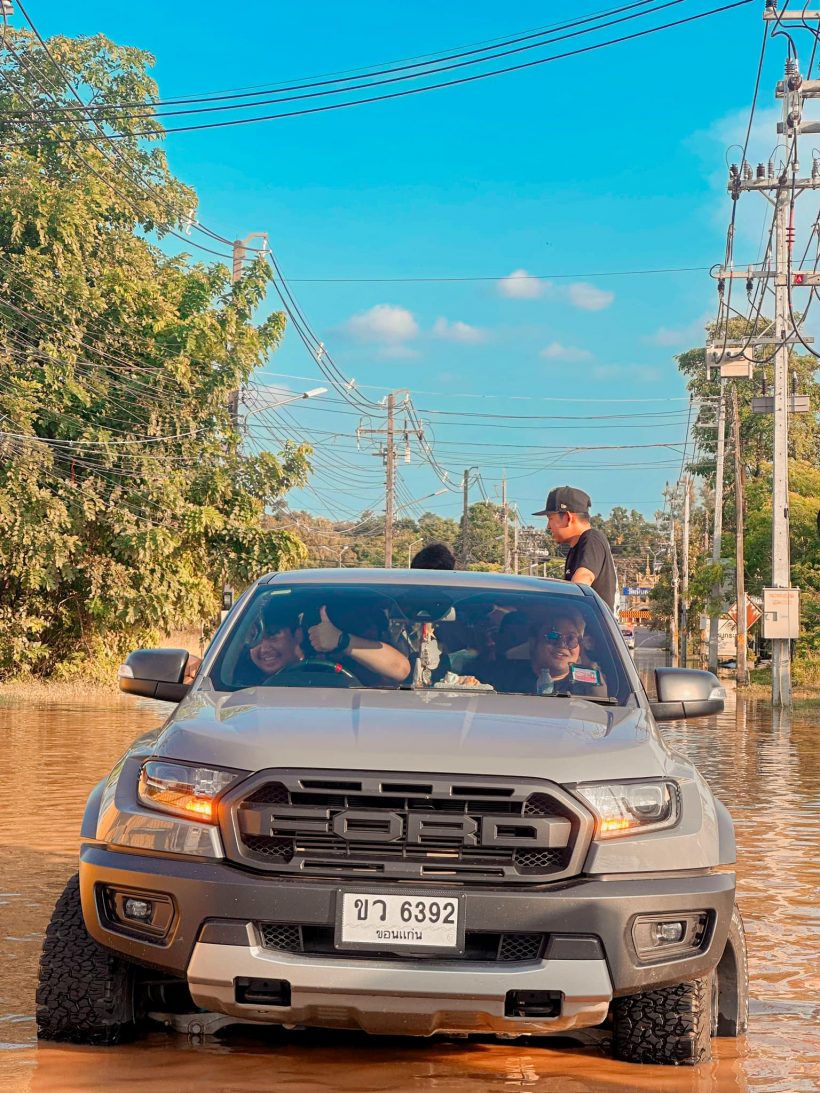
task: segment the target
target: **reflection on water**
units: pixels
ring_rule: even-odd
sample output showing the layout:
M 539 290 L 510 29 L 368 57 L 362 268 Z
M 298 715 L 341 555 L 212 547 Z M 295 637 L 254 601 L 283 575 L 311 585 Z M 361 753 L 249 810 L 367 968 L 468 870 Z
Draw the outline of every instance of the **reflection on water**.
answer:
M 749 936 L 752 1021 L 748 1038 L 715 1041 L 713 1063 L 696 1069 L 640 1067 L 610 1061 L 600 1032 L 558 1040 L 389 1040 L 348 1033 L 234 1030 L 223 1039 L 197 1044 L 156 1030 L 138 1044 L 112 1049 L 36 1046 L 32 1002 L 41 937 L 57 894 L 75 868 L 79 824 L 86 795 L 133 738 L 165 717 L 162 708 L 123 697 L 98 705 L 0 705 L 0 736 L 5 744 L 0 780 L 0 935 L 4 949 L 0 979 L 0 1089 L 34 1093 L 98 1090 L 225 1091 L 289 1090 L 312 1091 L 531 1090 L 540 1093 L 630 1093 L 637 1090 L 677 1093 L 799 1093 L 820 1088 L 818 940 L 820 917 L 817 906 L 820 763 L 820 707 L 774 718 L 766 704 L 731 699 L 722 717 L 664 728 L 671 745 L 693 759 L 734 815 L 738 839 L 739 900 Z

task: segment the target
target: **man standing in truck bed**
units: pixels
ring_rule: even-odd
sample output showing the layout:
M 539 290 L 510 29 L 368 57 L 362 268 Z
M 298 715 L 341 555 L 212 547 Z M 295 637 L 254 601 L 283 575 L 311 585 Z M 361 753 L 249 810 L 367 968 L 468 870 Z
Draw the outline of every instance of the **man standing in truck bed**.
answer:
M 553 488 L 548 495 L 544 510 L 532 515 L 547 515 L 548 529 L 557 543 L 569 545 L 570 549 L 565 562 L 565 580 L 591 586 L 609 606 L 610 610 L 614 610 L 616 583 L 615 569 L 608 541 L 601 531 L 590 526 L 589 513 L 591 499 L 584 491 L 568 486 Z

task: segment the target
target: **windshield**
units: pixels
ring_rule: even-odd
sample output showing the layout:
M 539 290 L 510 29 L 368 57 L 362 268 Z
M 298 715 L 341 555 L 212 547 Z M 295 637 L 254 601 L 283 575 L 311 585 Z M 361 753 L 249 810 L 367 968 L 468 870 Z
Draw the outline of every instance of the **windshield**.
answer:
M 277 585 L 260 586 L 234 625 L 209 675 L 217 690 L 236 690 L 249 687 L 390 688 L 438 689 L 543 696 L 577 695 L 608 704 L 628 702 L 633 688 L 596 600 L 549 592 L 414 585 Z

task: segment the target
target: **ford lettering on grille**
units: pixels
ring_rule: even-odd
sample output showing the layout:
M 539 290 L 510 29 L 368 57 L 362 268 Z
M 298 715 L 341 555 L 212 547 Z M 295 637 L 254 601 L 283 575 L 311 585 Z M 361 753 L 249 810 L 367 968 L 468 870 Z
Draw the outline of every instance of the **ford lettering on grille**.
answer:
M 306 875 L 373 877 L 506 883 L 557 879 L 579 872 L 591 837 L 592 820 L 571 796 L 556 785 L 494 778 L 458 780 L 434 776 L 344 772 L 272 770 L 256 774 L 228 792 L 219 811 L 227 857 L 251 868 Z
M 416 846 L 441 840 L 461 842 L 466 847 L 529 847 L 562 848 L 567 846 L 571 831 L 570 821 L 559 817 L 539 818 L 500 816 L 486 816 L 476 819 L 469 816 L 449 817 L 436 813 L 414 813 L 405 817 L 396 812 L 381 812 L 377 810 L 345 810 L 332 815 L 328 809 L 318 816 L 316 811 L 298 808 L 270 808 L 263 806 L 255 811 L 245 810 L 243 828 L 246 834 L 279 837 L 309 833 L 332 834 L 345 841 L 386 843 L 402 841 Z

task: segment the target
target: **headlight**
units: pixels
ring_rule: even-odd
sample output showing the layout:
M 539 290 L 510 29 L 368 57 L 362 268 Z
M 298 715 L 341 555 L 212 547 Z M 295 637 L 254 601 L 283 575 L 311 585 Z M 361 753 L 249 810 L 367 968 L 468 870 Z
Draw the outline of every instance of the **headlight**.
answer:
M 644 832 L 672 826 L 677 822 L 679 814 L 679 797 L 677 786 L 671 782 L 654 780 L 643 782 L 621 783 L 590 783 L 577 786 L 577 791 L 599 817 L 597 837 L 606 838 Z
M 138 788 L 138 797 L 141 803 L 151 808 L 206 822 L 216 822 L 214 811 L 214 802 L 218 795 L 234 782 L 247 775 L 245 773 L 200 767 L 158 760 L 149 760 L 141 767 Z

